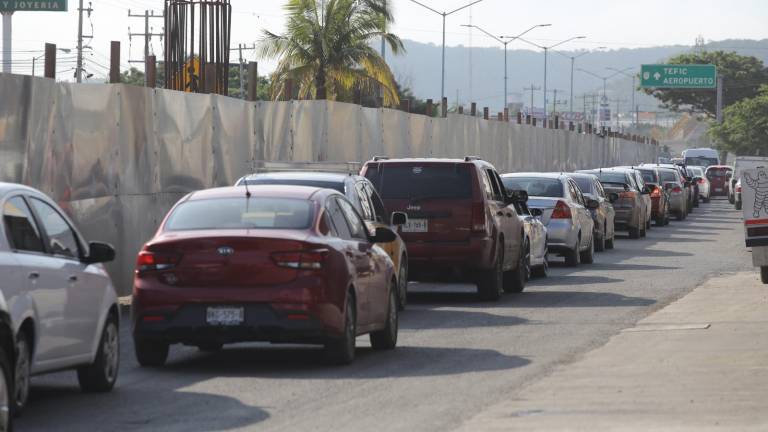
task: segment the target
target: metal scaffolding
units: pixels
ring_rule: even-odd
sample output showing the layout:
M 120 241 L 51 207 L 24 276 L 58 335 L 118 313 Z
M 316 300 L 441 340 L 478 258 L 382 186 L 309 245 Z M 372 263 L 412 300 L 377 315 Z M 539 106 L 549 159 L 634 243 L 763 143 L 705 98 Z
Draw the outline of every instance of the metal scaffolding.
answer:
M 229 0 L 165 0 L 165 33 L 166 55 L 165 68 L 167 89 L 196 93 L 214 93 L 227 95 L 228 85 L 229 52 L 232 10 Z

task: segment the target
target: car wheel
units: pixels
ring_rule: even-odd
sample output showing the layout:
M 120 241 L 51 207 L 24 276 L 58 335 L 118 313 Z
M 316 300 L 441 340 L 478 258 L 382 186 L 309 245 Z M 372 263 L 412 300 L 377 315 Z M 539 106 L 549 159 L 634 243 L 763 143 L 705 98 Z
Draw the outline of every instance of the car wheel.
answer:
M 735 204 L 735 201 L 733 197 L 731 196 L 729 196 L 728 200 L 731 205 Z
M 609 250 L 613 250 L 615 247 L 615 233 L 614 233 L 613 237 L 609 239 L 606 240 L 606 249 Z
M 120 351 L 119 342 L 119 332 L 116 319 L 110 316 L 105 325 L 98 348 L 96 357 L 93 363 L 84 367 L 78 368 L 77 373 L 80 386 L 84 392 L 109 392 L 113 387 L 118 377 Z
M 768 284 L 768 266 L 764 266 L 760 268 L 761 272 L 761 280 L 763 284 Z
M 644 226 L 640 231 L 640 236 L 641 238 L 645 238 L 647 235 L 647 230 Z
M 742 202 L 739 201 L 735 203 L 735 209 L 738 210 L 742 210 Z
M 515 270 L 507 272 L 504 275 L 503 288 L 505 293 L 520 293 L 524 290 L 526 283 L 530 278 L 531 271 L 530 266 L 531 261 L 530 246 L 527 240 L 524 244 L 523 254 L 521 253 Z
M 0 432 L 8 432 L 12 430 L 13 416 L 12 407 L 13 394 L 14 396 L 13 387 L 14 380 L 13 377 L 13 367 L 10 356 L 2 346 L 0 346 L 0 422 Z
M 593 237 L 588 248 L 588 249 L 581 253 L 580 259 L 582 263 L 587 264 L 593 264 L 594 262 L 594 237 Z
M 606 233 L 600 234 L 595 233 L 594 238 L 595 239 L 594 244 L 594 248 L 595 252 L 604 252 L 606 248 Z
M 370 333 L 370 342 L 374 350 L 391 350 L 395 348 L 397 344 L 398 335 L 399 317 L 397 295 L 396 291 L 398 286 L 394 280 L 390 289 L 387 319 L 385 328 L 379 331 Z
M 13 401 L 14 405 L 13 410 L 15 415 L 20 415 L 27 405 L 30 391 L 31 365 L 32 356 L 31 351 L 31 344 L 28 337 L 25 333 L 21 333 L 16 343 L 17 357 L 15 368 L 15 374 L 14 396 Z
M 565 262 L 566 266 L 571 267 L 575 267 L 579 265 L 581 261 L 581 255 L 579 249 L 579 247 L 581 240 L 579 239 L 574 249 L 566 251 L 565 256 Z
M 399 263 L 401 263 L 399 272 L 398 277 L 398 307 L 401 311 L 404 310 L 407 304 L 408 275 L 408 264 L 407 259 L 404 255 Z
M 540 265 L 532 269 L 532 276 L 542 278 L 548 277 L 549 262 L 548 257 L 548 251 L 544 251 L 543 264 Z
M 628 230 L 630 239 L 639 239 L 641 235 L 641 232 L 639 228 L 635 228 L 631 227 Z
M 340 338 L 329 341 L 325 344 L 325 354 L 326 360 L 335 365 L 347 365 L 352 363 L 355 357 L 357 332 L 356 325 L 356 302 L 351 291 L 347 295 L 345 321 L 343 334 Z
M 501 297 L 503 290 L 503 281 L 504 277 L 503 266 L 503 244 L 499 244 L 501 252 L 497 254 L 497 259 L 493 269 L 483 272 L 478 283 L 478 293 L 481 300 L 488 301 L 498 301 Z
M 703 199 L 704 203 L 710 203 L 711 199 L 711 197 L 707 197 Z
M 134 348 L 136 357 L 139 364 L 143 367 L 160 367 L 164 365 L 167 359 L 169 352 L 169 344 L 161 341 L 148 340 L 138 337 L 134 337 Z

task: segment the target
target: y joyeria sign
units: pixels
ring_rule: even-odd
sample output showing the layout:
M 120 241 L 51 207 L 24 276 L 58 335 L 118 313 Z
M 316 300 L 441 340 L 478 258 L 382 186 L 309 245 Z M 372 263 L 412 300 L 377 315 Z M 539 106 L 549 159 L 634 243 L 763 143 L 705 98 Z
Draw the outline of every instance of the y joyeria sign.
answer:
M 67 0 L 0 0 L 0 12 L 32 11 L 39 11 L 58 12 L 67 11 Z

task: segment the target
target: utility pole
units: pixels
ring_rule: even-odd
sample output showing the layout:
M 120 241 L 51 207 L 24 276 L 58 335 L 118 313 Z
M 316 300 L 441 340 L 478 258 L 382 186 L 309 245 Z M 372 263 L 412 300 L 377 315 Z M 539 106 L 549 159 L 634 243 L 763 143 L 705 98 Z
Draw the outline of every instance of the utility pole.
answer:
M 250 46 L 243 44 L 238 44 L 237 50 L 239 53 L 239 65 L 240 87 L 240 94 L 242 99 L 246 99 L 245 86 L 246 66 L 243 55 L 243 50 L 250 50 L 248 51 L 256 50 L 256 46 L 255 43 Z
M 559 100 L 558 102 L 557 96 L 558 92 L 562 92 L 562 90 L 556 89 L 550 90 L 553 94 L 552 114 L 550 115 L 555 116 L 557 108 L 557 105 L 561 104 Z
M 722 76 L 718 76 L 717 80 L 716 109 L 716 117 L 717 123 L 721 124 L 723 121 L 723 101 L 724 79 Z
M 129 63 L 143 63 L 145 66 L 145 87 L 148 83 L 148 77 L 146 73 L 148 69 L 147 63 L 150 55 L 150 44 L 152 36 L 158 36 L 162 39 L 165 35 L 162 33 L 152 33 L 150 26 L 150 19 L 164 19 L 164 15 L 155 15 L 154 11 L 145 10 L 145 14 L 132 14 L 130 9 L 128 13 L 128 18 L 144 18 L 145 22 L 145 29 L 144 33 L 131 33 L 129 27 L 129 41 L 133 37 L 143 37 L 145 42 L 144 51 L 144 60 L 129 60 Z
M 534 106 L 534 92 L 542 89 L 540 88 L 542 87 L 537 87 L 533 84 L 532 83 L 530 87 L 526 87 L 522 90 L 526 91 L 530 91 L 531 93 L 531 99 L 530 112 L 531 116 L 533 116 Z M 546 111 L 546 106 L 545 109 Z
M 616 131 L 618 132 L 620 129 L 620 117 L 619 119 L 620 104 L 624 102 L 628 102 L 624 99 L 620 99 L 618 98 L 612 101 L 617 103 L 616 104 Z
M 85 38 L 92 39 L 93 35 L 87 36 L 83 36 L 83 13 L 87 11 L 89 19 L 93 11 L 91 2 L 89 2 L 89 8 L 84 9 L 83 0 L 79 0 L 79 4 L 78 11 L 79 15 L 78 28 L 77 57 L 76 73 L 75 74 L 77 83 L 82 83 L 83 67 L 83 43 Z

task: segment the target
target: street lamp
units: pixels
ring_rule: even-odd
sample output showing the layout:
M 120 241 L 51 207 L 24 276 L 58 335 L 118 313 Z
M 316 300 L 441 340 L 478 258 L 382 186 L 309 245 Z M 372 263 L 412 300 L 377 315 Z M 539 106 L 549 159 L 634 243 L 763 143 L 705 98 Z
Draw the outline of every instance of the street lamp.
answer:
M 35 77 L 36 61 L 45 57 L 45 54 L 41 54 L 40 56 L 34 57 L 32 59 L 32 76 Z M 67 54 L 71 53 L 72 50 L 68 48 L 57 48 L 57 50 Z
M 544 46 L 534 43 L 522 38 L 517 38 L 520 40 L 531 45 L 539 48 L 544 51 L 544 85 L 543 83 L 544 91 L 544 124 L 547 125 L 547 111 L 546 109 L 547 105 L 546 101 L 547 97 L 547 77 L 548 55 L 548 51 L 556 47 L 577 39 L 585 39 L 587 36 L 575 36 L 552 45 L 548 46 Z
M 440 12 L 416 0 L 410 0 L 410 1 L 423 7 L 441 16 L 442 16 L 442 58 L 441 101 L 445 98 L 445 55 L 446 21 L 446 17 L 483 1 L 484 0 L 477 0 L 449 12 Z
M 558 53 L 570 59 L 571 61 L 570 89 L 570 106 L 569 110 L 572 114 L 573 110 L 574 86 L 574 74 L 575 60 L 580 57 L 591 53 L 594 51 L 587 51 L 583 52 L 578 55 L 574 56 L 570 56 L 560 51 L 555 51 Z M 606 47 L 598 47 L 595 51 L 599 50 L 606 49 Z
M 631 112 L 633 113 L 634 125 L 635 129 L 637 127 L 639 119 L 637 117 L 637 113 L 635 101 L 636 88 L 635 84 L 636 80 L 636 74 L 628 75 L 627 71 L 635 69 L 634 67 L 624 68 L 626 69 L 621 70 L 611 67 L 607 67 L 606 69 L 616 72 L 617 74 L 621 74 L 628 77 L 632 77 L 632 99 Z
M 504 44 L 504 108 L 508 108 L 508 69 L 507 52 L 508 44 L 526 34 L 536 28 L 551 26 L 551 24 L 542 24 L 536 25 L 530 28 L 516 36 L 512 37 L 503 36 L 497 37 L 478 26 L 469 24 L 461 27 L 475 28 L 498 42 Z M 502 39 L 508 39 L 506 41 Z

